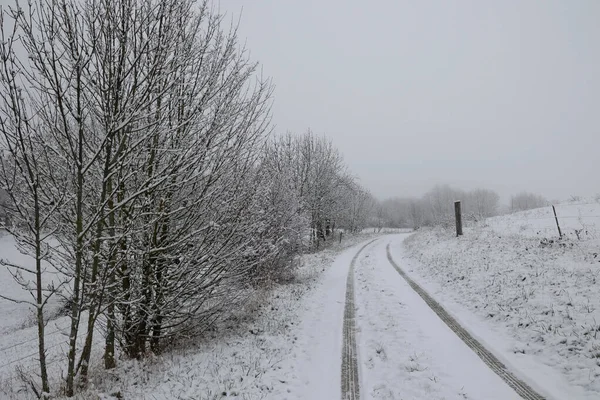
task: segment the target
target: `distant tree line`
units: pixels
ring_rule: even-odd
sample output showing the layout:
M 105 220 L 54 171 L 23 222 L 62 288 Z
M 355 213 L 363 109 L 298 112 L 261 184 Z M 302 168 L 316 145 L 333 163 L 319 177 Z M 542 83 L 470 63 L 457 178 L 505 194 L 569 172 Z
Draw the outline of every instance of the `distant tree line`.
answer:
M 378 202 L 372 217 L 376 225 L 403 228 L 411 228 L 416 229 L 422 226 L 449 225 L 454 224 L 454 201 L 461 200 L 463 219 L 469 221 L 479 221 L 499 214 L 504 211 L 500 204 L 500 197 L 495 191 L 481 188 L 469 191 L 460 190 L 447 185 L 437 185 L 419 198 L 391 198 Z M 541 196 L 523 192 L 511 197 L 508 211 L 513 212 L 542 207 L 550 204 Z
M 526 192 L 521 192 L 511 197 L 509 206 L 511 212 L 523 211 L 531 209 L 544 207 L 549 205 L 549 202 L 542 196 Z
M 329 140 L 312 134 L 273 136 L 271 121 L 272 86 L 239 43 L 235 27 L 228 31 L 222 29 L 223 16 L 213 11 L 211 3 L 190 0 L 106 1 L 34 1 L 4 9 L 0 53 L 0 178 L 1 224 L 34 259 L 34 265 L 17 265 L 1 260 L 14 274 L 18 283 L 32 293 L 38 328 L 39 380 L 32 378 L 31 387 L 41 398 L 50 392 L 45 346 L 48 301 L 55 296 L 65 300 L 70 320 L 64 389 L 68 397 L 87 382 L 96 329 L 104 333 L 104 367 L 115 368 L 117 352 L 133 359 L 159 352 L 175 339 L 202 332 L 245 300 L 248 289 L 267 280 L 276 280 L 288 275 L 294 257 L 302 251 L 320 248 L 338 228 L 356 232 L 365 227 L 375 201 L 348 171 L 339 152 Z

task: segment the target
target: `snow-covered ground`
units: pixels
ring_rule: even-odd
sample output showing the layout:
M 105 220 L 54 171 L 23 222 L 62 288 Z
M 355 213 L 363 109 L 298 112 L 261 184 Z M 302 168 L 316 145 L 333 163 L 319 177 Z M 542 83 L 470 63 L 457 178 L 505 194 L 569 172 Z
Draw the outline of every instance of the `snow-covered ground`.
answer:
M 552 207 L 549 206 L 491 218 L 487 219 L 485 223 L 497 232 L 506 234 L 510 233 L 528 237 L 551 238 L 558 238 L 558 230 Z M 591 203 L 573 203 L 557 204 L 555 207 L 558 220 L 563 234 L 571 238 L 577 239 L 578 234 L 580 238 L 587 238 L 591 235 L 597 236 L 600 232 L 600 204 L 596 202 Z
M 31 399 L 35 398 L 28 385 L 19 375 L 21 371 L 28 379 L 32 379 L 37 382 L 39 374 L 37 326 L 30 326 L 0 335 L 0 399 Z M 45 337 L 46 357 L 51 388 L 58 389 L 63 383 L 62 377 L 66 376 L 68 341 L 70 322 L 69 317 L 58 317 L 47 323 Z M 103 340 L 100 331 L 95 336 L 96 349 L 100 350 Z M 98 365 L 101 361 L 101 351 L 92 354 L 92 362 Z M 78 337 L 78 345 L 81 350 L 84 343 L 84 332 L 82 331 Z M 87 326 L 87 313 L 82 313 L 81 326 Z
M 222 323 L 208 335 L 157 357 L 142 362 L 121 360 L 115 370 L 107 373 L 100 367 L 92 369 L 90 389 L 82 394 L 83 398 L 124 399 L 189 399 L 202 400 L 227 398 L 250 400 L 259 399 L 288 400 L 339 398 L 340 388 L 341 327 L 344 304 L 345 280 L 351 260 L 359 247 L 355 245 L 377 235 L 358 235 L 344 239 L 342 244 L 317 253 L 304 255 L 295 281 L 286 285 L 276 286 L 269 292 L 256 292 L 245 308 Z
M 13 299 L 21 302 L 14 302 L 0 299 L 0 337 L 4 334 L 16 331 L 22 328 L 26 328 L 35 324 L 35 309 L 32 305 L 24 302 L 36 302 L 30 292 L 26 290 L 16 282 L 12 275 L 20 272 L 14 268 L 8 268 L 0 264 L 0 295 Z M 34 259 L 30 256 L 21 252 L 18 247 L 13 236 L 9 235 L 4 231 L 0 229 L 0 260 L 4 260 L 17 265 L 32 268 L 34 267 Z M 43 263 L 44 267 L 48 273 L 44 273 L 43 282 L 43 287 L 52 284 L 58 287 L 61 281 L 60 277 L 50 265 Z M 55 314 L 60 304 L 58 297 L 53 297 L 47 306 L 46 309 L 49 314 Z M 34 281 L 36 276 L 24 272 L 20 274 L 24 281 Z
M 324 400 L 341 398 L 341 357 L 346 279 L 352 259 L 363 243 L 342 251 L 329 250 L 304 256 L 296 282 L 278 287 L 266 297 L 258 295 L 239 316 L 228 321 L 209 337 L 146 362 L 124 361 L 111 373 L 100 372 L 91 377 L 95 387 L 86 394 L 98 394 L 105 399 L 123 398 L 132 399 L 221 399 Z M 356 294 L 360 379 L 364 399 L 518 399 L 512 390 L 482 363 L 480 359 L 457 338 L 407 285 L 386 260 L 385 246 L 389 241 L 400 242 L 405 235 L 383 237 L 368 247 L 356 261 Z
M 213 332 L 157 357 L 142 362 L 121 360 L 116 370 L 107 373 L 102 369 L 101 350 L 93 354 L 89 390 L 82 394 L 83 398 L 118 398 L 122 396 L 128 399 L 219 399 L 225 396 L 242 399 L 295 399 L 318 398 L 311 395 L 314 390 L 320 393 L 330 387 L 339 391 L 339 384 L 331 386 L 331 379 L 339 381 L 339 360 L 333 352 L 340 353 L 342 315 L 344 306 L 345 280 L 350 262 L 357 250 L 351 246 L 379 235 L 363 234 L 346 236 L 341 244 L 317 253 L 304 255 L 295 282 L 285 285 L 277 286 L 271 291 L 256 291 L 245 308 L 218 326 Z M 18 370 L 34 376 L 37 368 L 37 332 L 30 306 L 0 300 L 0 398 L 33 398 L 18 375 Z M 60 386 L 66 363 L 69 321 L 67 317 L 56 317 L 49 322 L 46 329 L 47 356 L 51 385 L 55 390 Z M 34 260 L 18 251 L 12 237 L 5 235 L 0 238 L 0 257 L 30 266 Z M 25 300 L 29 295 L 16 284 L 6 269 L 2 266 L 0 283 L 2 294 Z M 103 339 L 100 331 L 95 337 L 100 343 Z M 81 324 L 87 323 L 83 314 Z
M 406 228 L 391 228 L 385 227 L 381 228 L 375 227 L 371 227 L 367 228 L 364 228 L 361 232 L 366 234 L 371 233 L 380 233 L 384 234 L 403 233 L 408 233 L 413 231 L 412 229 Z
M 597 251 L 599 243 L 593 228 L 578 238 L 559 240 L 535 237 L 523 230 L 512 234 L 510 222 L 497 218 L 493 222 L 464 230 L 466 234 L 457 240 L 451 231 L 433 230 L 415 234 L 361 235 L 345 238 L 342 245 L 302 257 L 295 281 L 255 292 L 244 307 L 204 336 L 144 361 L 120 360 L 115 371 L 103 371 L 99 353 L 93 358 L 89 388 L 79 397 L 107 399 L 271 399 L 275 400 L 340 399 L 341 361 L 346 280 L 352 260 L 359 249 L 372 238 L 380 237 L 362 251 L 355 264 L 355 297 L 359 377 L 362 399 L 517 399 L 518 395 L 481 361 L 437 316 L 392 267 L 386 257 L 386 244 L 391 243 L 391 254 L 399 265 L 441 303 L 456 319 L 520 377 L 549 399 L 594 399 L 600 397 L 600 302 L 596 281 L 600 275 Z M 36 331 L 18 318 L 11 319 L 0 333 L 0 398 L 29 398 L 14 370 L 20 365 L 26 372 L 35 370 Z M 65 364 L 67 318 L 54 318 L 48 325 L 48 349 L 52 382 L 56 388 Z M 0 300 L 0 312 L 6 313 L 11 304 Z M 2 249 L 11 248 L 5 236 Z
M 0 298 L 0 398 L 29 397 L 24 381 L 18 377 L 18 370 L 26 376 L 35 376 L 38 366 L 37 340 L 38 340 L 35 311 L 36 309 L 32 303 L 35 301 L 30 292 L 16 282 L 13 275 L 19 270 L 0 265 L 0 295 L 19 301 L 15 302 Z M 68 346 L 68 335 L 70 321 L 65 317 L 60 315 L 61 302 L 59 296 L 53 296 L 45 307 L 45 314 L 48 321 L 46 328 L 46 346 L 47 362 L 52 383 L 58 385 L 61 373 L 66 365 L 66 354 Z M 23 267 L 34 268 L 34 258 L 20 251 L 13 237 L 0 229 L 0 259 Z M 44 263 L 45 272 L 43 278 L 43 287 L 50 285 L 58 287 L 64 279 L 49 265 Z M 36 279 L 33 275 L 23 272 L 20 276 L 24 283 Z M 86 323 L 86 316 L 82 314 L 82 323 Z
M 459 339 L 437 316 L 419 296 L 393 268 L 387 259 L 385 246 L 390 242 L 399 244 L 406 235 L 385 237 L 368 248 L 365 254 L 356 265 L 356 294 L 358 343 L 361 366 L 361 382 L 363 386 L 363 399 L 474 399 L 499 400 L 520 399 L 518 395 L 482 362 L 480 358 Z
M 99 395 L 104 399 L 222 399 L 326 400 L 341 398 L 341 359 L 346 278 L 353 258 L 364 242 L 342 252 L 331 250 L 304 256 L 296 282 L 278 287 L 268 296 L 257 296 L 240 315 L 227 321 L 209 337 L 151 360 L 121 362 L 118 368 L 109 374 L 99 371 L 92 376 L 93 387 L 85 395 Z M 516 394 L 479 359 L 427 306 L 396 272 L 386 258 L 385 246 L 390 242 L 399 244 L 406 235 L 383 236 L 365 249 L 357 259 L 355 273 L 360 384 L 364 399 L 517 399 Z
M 559 240 L 553 215 L 547 219 L 548 208 L 494 218 L 478 226 L 466 229 L 463 237 L 457 239 L 452 231 L 434 230 L 419 232 L 406 240 L 407 254 L 402 243 L 394 243 L 393 250 L 409 268 L 408 272 L 475 334 L 497 351 L 504 360 L 558 399 L 600 399 L 600 277 L 600 237 L 594 222 L 600 211 L 598 204 L 557 206 L 557 213 L 566 238 Z M 576 213 L 582 218 L 565 218 Z M 576 230 L 581 229 L 578 240 Z

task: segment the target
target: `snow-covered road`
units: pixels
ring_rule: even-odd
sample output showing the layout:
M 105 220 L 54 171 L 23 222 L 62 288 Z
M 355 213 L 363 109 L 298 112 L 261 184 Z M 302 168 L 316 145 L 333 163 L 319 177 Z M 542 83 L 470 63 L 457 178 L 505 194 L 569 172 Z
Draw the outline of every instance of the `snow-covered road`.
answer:
M 429 307 L 394 269 L 387 260 L 386 247 L 388 243 L 402 241 L 406 235 L 395 235 L 381 238 L 365 247 L 356 259 L 354 270 L 354 298 L 356 309 L 356 343 L 358 355 L 360 399 L 520 399 L 518 395 L 483 362 Z M 291 358 L 296 362 L 297 382 L 300 387 L 294 388 L 292 397 L 302 399 L 343 399 L 340 387 L 344 304 L 346 291 L 346 279 L 353 258 L 363 245 L 359 245 L 343 253 L 324 275 L 314 293 L 306 300 L 297 349 Z
M 386 246 L 390 241 L 404 239 L 396 236 L 383 238 L 367 249 L 356 266 L 356 294 L 358 341 L 361 369 L 361 378 L 365 399 L 520 399 L 518 395 L 482 362 L 480 358 L 457 337 L 393 268 L 387 259 Z
M 353 258 L 368 241 L 344 251 L 324 273 L 313 293 L 306 297 L 300 307 L 304 308 L 301 319 L 301 324 L 296 345 L 291 354 L 292 367 L 296 372 L 293 377 L 298 387 L 291 390 L 291 398 L 298 399 L 341 399 L 341 370 L 345 297 L 348 274 Z

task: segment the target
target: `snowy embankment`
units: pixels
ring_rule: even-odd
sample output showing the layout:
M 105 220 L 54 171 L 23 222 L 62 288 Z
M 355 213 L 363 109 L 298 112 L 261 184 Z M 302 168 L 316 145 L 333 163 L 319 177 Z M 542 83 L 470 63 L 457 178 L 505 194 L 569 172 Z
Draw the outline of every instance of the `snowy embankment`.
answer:
M 552 207 L 545 207 L 486 219 L 485 223 L 495 231 L 506 234 L 517 234 L 521 236 L 552 239 L 558 237 L 558 230 Z M 600 203 L 566 203 L 555 206 L 557 218 L 563 234 L 567 237 L 574 239 L 590 239 L 600 234 Z
M 600 208 L 597 204 L 556 207 L 564 238 L 559 240 L 552 209 L 542 209 L 493 218 L 478 226 L 466 229 L 463 237 L 456 238 L 453 231 L 433 230 L 419 232 L 405 241 L 408 258 L 403 261 L 410 265 L 409 272 L 421 283 L 468 328 L 502 356 L 506 361 L 548 393 L 553 393 L 558 398 L 589 399 L 600 398 L 600 255 L 600 231 L 597 224 Z M 402 244 L 396 244 L 395 251 L 400 253 Z

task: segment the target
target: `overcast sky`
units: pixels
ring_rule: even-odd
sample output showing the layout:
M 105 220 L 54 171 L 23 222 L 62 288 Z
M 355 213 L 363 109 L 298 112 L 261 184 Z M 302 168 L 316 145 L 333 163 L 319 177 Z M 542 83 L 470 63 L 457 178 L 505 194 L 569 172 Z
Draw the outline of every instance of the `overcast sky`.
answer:
M 309 128 L 332 139 L 360 180 L 378 197 L 420 195 L 437 183 L 446 183 L 465 189 L 485 187 L 497 190 L 505 200 L 513 193 L 526 189 L 558 200 L 574 195 L 590 196 L 600 191 L 600 0 L 555 1 L 474 1 L 256 0 L 221 0 L 220 9 L 235 18 L 242 13 L 240 32 L 255 59 L 262 63 L 264 73 L 273 77 L 276 88 L 273 113 L 278 132 L 302 132 Z

